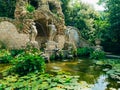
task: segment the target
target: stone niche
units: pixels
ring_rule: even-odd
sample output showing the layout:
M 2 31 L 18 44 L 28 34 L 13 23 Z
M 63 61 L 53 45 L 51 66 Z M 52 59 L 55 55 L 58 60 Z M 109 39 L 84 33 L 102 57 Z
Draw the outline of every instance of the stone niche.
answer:
M 29 40 L 29 38 L 27 34 L 22 34 L 18 33 L 16 26 L 12 23 L 7 21 L 3 21 L 1 22 L 0 23 L 0 42 L 1 46 L 0 44 L 1 48 L 3 44 L 4 45 L 6 46 L 3 46 L 11 49 L 18 49 L 25 48 L 27 44 L 27 43 Z
M 45 44 L 49 38 L 49 34 L 48 27 L 46 25 L 46 21 L 43 19 L 39 19 L 34 21 L 36 24 L 37 31 L 38 33 L 36 39 L 36 40 L 41 48 L 45 48 Z
M 64 46 L 64 42 L 65 40 L 64 35 L 64 31 L 66 27 L 65 26 L 64 16 L 62 12 L 61 5 L 61 4 L 60 0 L 18 0 L 16 4 L 15 14 L 15 18 L 17 22 L 17 23 L 22 24 L 22 28 L 18 28 L 18 32 L 19 31 L 22 33 L 29 34 L 30 28 L 30 24 L 33 20 L 34 21 L 37 29 L 38 35 L 37 33 L 36 41 L 38 42 L 39 46 L 39 48 L 45 48 L 45 44 L 49 41 L 50 35 L 49 24 L 54 24 L 56 28 L 57 32 L 56 30 L 56 35 L 53 39 L 54 42 L 58 43 L 58 46 L 61 50 Z M 35 11 L 31 12 L 31 13 L 26 10 L 26 4 L 29 3 L 33 6 L 35 7 Z M 60 38 L 61 37 L 63 38 Z

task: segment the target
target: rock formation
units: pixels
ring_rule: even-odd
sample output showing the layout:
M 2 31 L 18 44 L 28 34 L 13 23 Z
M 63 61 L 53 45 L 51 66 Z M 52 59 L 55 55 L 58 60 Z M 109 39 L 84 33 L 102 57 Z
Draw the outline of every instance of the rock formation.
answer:
M 18 22 L 23 24 L 22 32 L 27 33 L 29 33 L 30 28 L 30 24 L 32 20 L 33 21 L 36 23 L 36 27 L 38 31 L 38 36 L 37 34 L 36 40 L 39 44 L 40 47 L 44 47 L 45 44 L 50 37 L 51 39 L 51 30 L 49 30 L 49 24 L 51 24 L 51 23 L 55 25 L 56 29 L 56 36 L 52 37 L 55 42 L 57 42 L 59 44 L 59 48 L 63 48 L 63 46 L 64 42 L 62 43 L 58 41 L 65 41 L 61 39 L 65 39 L 63 38 L 58 38 L 61 37 L 65 37 L 63 36 L 64 34 L 65 27 L 64 16 L 62 12 L 61 5 L 61 4 L 59 0 L 36 0 L 38 1 L 30 0 L 19 0 L 16 4 L 15 17 Z M 25 9 L 27 4 L 30 4 L 35 7 L 35 10 L 32 12 L 30 12 Z
M 65 41 L 66 39 L 65 44 L 65 48 L 64 46 L 65 49 L 68 48 L 69 45 L 73 47 L 73 49 L 77 49 L 77 47 L 89 47 L 93 45 L 89 45 L 91 44 L 86 40 L 83 38 L 82 37 L 80 31 L 76 28 L 71 26 L 67 26 L 65 32 Z
M 61 50 L 63 48 L 65 39 L 64 36 L 65 24 L 64 20 L 64 16 L 62 12 L 61 6 L 61 2 L 58 0 L 53 1 L 55 0 L 18 0 L 16 3 L 16 7 L 14 15 L 15 16 L 14 23 L 17 25 L 15 25 L 17 29 L 16 30 L 17 32 L 25 34 L 30 36 L 27 37 L 30 37 L 31 33 L 30 35 L 31 26 L 31 22 L 35 22 L 35 25 L 37 30 L 37 34 L 36 39 L 34 36 L 35 41 L 37 41 L 39 45 L 39 48 L 43 48 L 45 47 L 45 43 L 50 39 L 48 38 L 52 38 L 57 44 L 58 42 L 58 46 Z M 56 31 L 53 35 L 50 29 L 49 30 L 49 25 L 52 24 L 55 26 L 56 30 Z M 27 8 L 29 8 L 28 5 L 31 5 L 35 7 L 35 11 L 34 9 L 31 13 Z M 0 20 L 0 22 L 4 21 L 8 21 L 9 19 L 4 19 Z M 5 28 L 5 25 L 4 26 Z
M 67 30 L 65 24 L 64 16 L 62 12 L 61 4 L 60 0 L 17 0 L 16 4 L 16 8 L 14 13 L 15 19 L 4 18 L 0 18 L 0 26 L 2 26 L 2 28 L 0 28 L 0 41 L 2 42 L 7 39 L 8 41 L 8 47 L 11 47 L 17 49 L 21 48 L 26 47 L 28 43 L 33 45 L 34 47 L 39 48 L 44 48 L 52 50 L 56 47 L 60 49 L 60 50 L 64 48 L 66 43 L 68 48 L 69 45 L 72 45 L 75 50 L 78 46 L 86 46 L 90 44 L 84 42 L 87 42 L 83 40 L 78 31 L 78 29 L 72 27 L 68 27 Z M 7 33 L 4 34 L 7 36 L 2 35 L 2 33 L 3 31 Z M 31 27 L 35 29 L 31 31 Z M 34 25 L 31 25 L 31 23 L 34 23 Z M 12 30 L 13 28 L 14 32 L 12 32 Z M 1 38 L 4 37 L 4 39 Z M 12 24 L 12 26 L 10 25 Z M 14 27 L 12 28 L 10 27 Z M 3 28 L 4 30 L 2 30 Z M 9 30 L 9 34 L 8 32 Z
M 25 48 L 27 43 L 28 41 L 29 43 L 29 38 L 27 34 L 18 33 L 17 30 L 17 29 L 13 23 L 6 21 L 2 21 L 4 22 L 0 22 L 0 41 L 1 47 L 6 47 L 12 49 L 17 48 L 18 49 Z

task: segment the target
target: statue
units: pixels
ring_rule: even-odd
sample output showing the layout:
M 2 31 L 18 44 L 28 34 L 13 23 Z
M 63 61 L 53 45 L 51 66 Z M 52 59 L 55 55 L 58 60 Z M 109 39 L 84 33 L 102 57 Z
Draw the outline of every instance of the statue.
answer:
M 34 22 L 31 22 L 30 33 L 30 44 L 35 48 L 39 49 L 39 46 L 37 41 L 35 41 L 37 34 L 37 30 Z
M 35 39 L 37 35 L 37 30 L 34 22 L 31 23 L 30 34 L 30 41 L 35 41 Z
M 49 24 L 48 27 L 50 31 L 49 38 L 50 41 L 54 41 L 53 40 L 56 34 L 57 29 L 56 28 L 54 24 Z

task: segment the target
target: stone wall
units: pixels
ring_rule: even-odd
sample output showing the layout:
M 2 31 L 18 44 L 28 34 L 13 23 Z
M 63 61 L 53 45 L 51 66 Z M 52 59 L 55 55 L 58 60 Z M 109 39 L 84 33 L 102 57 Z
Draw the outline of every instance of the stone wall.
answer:
M 49 40 L 51 33 L 50 35 L 49 25 L 54 25 L 56 29 L 56 33 L 53 39 L 54 42 L 57 43 L 58 46 L 56 46 L 60 49 L 64 48 L 65 43 L 70 44 L 71 44 L 75 47 L 73 48 L 80 47 L 89 46 L 89 42 L 88 44 L 81 36 L 78 31 L 80 31 L 77 29 L 72 27 L 66 28 L 65 23 L 64 16 L 62 12 L 61 4 L 60 0 L 26 0 L 17 0 L 16 5 L 15 14 L 14 12 L 15 18 L 15 19 L 4 18 L 0 18 L 0 42 L 5 43 L 6 46 L 10 48 L 25 48 L 27 43 L 30 41 L 29 38 L 30 36 L 31 22 L 35 22 L 35 25 L 38 33 L 36 39 L 39 45 L 39 48 L 44 47 Z M 32 12 L 27 11 L 26 6 L 28 4 L 28 1 L 30 2 L 29 3 L 33 3 L 33 2 L 37 5 L 32 5 L 35 6 L 35 10 Z M 68 35 L 65 34 L 66 30 L 71 32 L 69 32 L 70 35 L 66 34 Z M 78 37 L 74 37 L 75 33 L 77 33 Z M 68 48 L 68 45 L 67 46 Z
M 29 34 L 30 27 L 30 23 L 34 21 L 36 24 L 36 25 L 38 32 L 43 32 L 39 30 L 41 30 L 45 31 L 42 33 L 38 33 L 37 38 L 36 36 L 36 41 L 38 41 L 39 45 L 40 46 L 42 45 L 40 44 L 45 44 L 48 40 L 50 36 L 50 32 L 48 28 L 49 23 L 50 24 L 54 24 L 57 30 L 55 38 L 54 37 L 55 42 L 57 42 L 61 50 L 63 48 L 65 39 L 64 36 L 64 31 L 66 27 L 65 26 L 64 16 L 62 12 L 61 4 L 60 0 L 37 0 L 39 1 L 28 0 L 18 0 L 16 4 L 15 14 L 15 18 L 17 22 L 18 28 L 19 26 L 18 31 L 22 33 Z M 28 1 L 29 1 L 30 4 L 32 2 L 36 3 L 35 11 L 31 12 L 29 12 L 26 10 L 26 6 L 28 3 Z M 44 29 L 38 28 L 42 26 L 42 27 Z M 63 38 L 58 38 L 61 37 Z M 52 5 L 52 9 L 51 7 Z
M 0 22 L 0 43 L 1 45 L 0 46 L 4 45 L 4 47 L 15 49 L 25 48 L 27 44 L 29 41 L 29 36 L 26 34 L 22 34 L 18 33 L 16 26 L 12 23 L 7 21 L 4 21 Z
M 58 0 L 39 0 L 38 2 L 38 6 L 34 12 L 31 12 L 31 13 L 26 10 L 26 5 L 28 2 L 28 0 L 20 0 L 16 3 L 15 16 L 15 18 L 21 23 L 23 23 L 23 28 L 21 29 L 25 32 L 27 32 L 29 30 L 28 26 L 29 28 L 29 23 L 28 25 L 26 24 L 28 19 L 30 19 L 34 21 L 42 19 L 43 21 L 43 18 L 46 22 L 46 24 L 45 22 L 46 26 L 50 23 L 54 23 L 57 29 L 57 34 L 64 34 L 65 26 L 64 16 L 62 12 L 61 5 L 60 1 Z M 55 7 L 53 8 L 50 8 L 50 7 L 51 5 Z M 34 0 L 29 0 L 31 2 Z M 53 11 L 54 8 L 54 11 L 57 11 L 55 12 L 53 12 Z

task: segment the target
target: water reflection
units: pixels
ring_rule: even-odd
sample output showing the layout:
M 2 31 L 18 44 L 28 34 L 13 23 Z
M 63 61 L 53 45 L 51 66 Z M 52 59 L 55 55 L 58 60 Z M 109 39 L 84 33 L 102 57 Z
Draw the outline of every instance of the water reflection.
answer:
M 100 76 L 97 80 L 92 89 L 93 90 L 106 90 L 107 89 L 107 85 L 110 84 L 105 80 L 109 77 L 106 75 L 100 75 Z
M 99 66 L 94 65 L 92 61 L 93 60 L 84 60 L 76 59 L 78 60 L 70 61 L 63 62 L 59 61 L 61 62 L 56 61 L 52 63 L 47 64 L 47 71 L 49 71 L 49 72 L 53 70 L 60 70 L 69 72 L 73 75 L 77 75 L 80 76 L 79 81 L 79 82 L 84 81 L 89 84 L 92 85 L 93 85 L 91 89 L 89 90 L 113 90 L 109 88 L 113 87 L 111 88 L 116 88 L 116 89 L 118 88 L 118 84 L 114 83 L 111 81 L 110 80 L 107 75 L 104 74 L 104 72 L 102 72 L 102 68 Z

